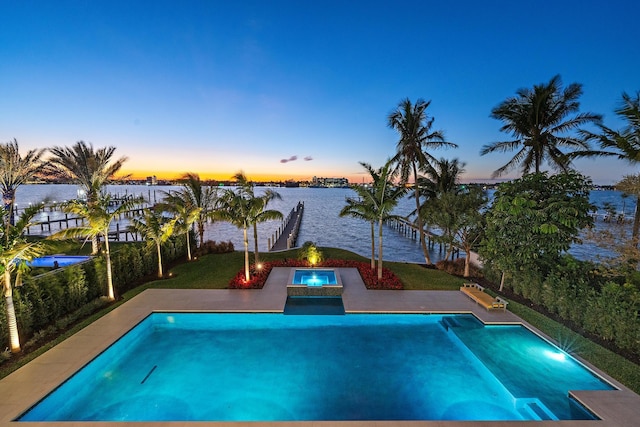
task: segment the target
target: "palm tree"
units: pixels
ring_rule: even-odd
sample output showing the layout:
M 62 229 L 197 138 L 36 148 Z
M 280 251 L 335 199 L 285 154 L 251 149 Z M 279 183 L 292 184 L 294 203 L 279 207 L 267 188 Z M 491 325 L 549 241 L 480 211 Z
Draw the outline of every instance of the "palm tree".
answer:
M 250 278 L 248 241 L 248 228 L 253 225 L 261 218 L 265 220 L 270 219 L 279 219 L 283 217 L 279 211 L 265 210 L 267 202 L 264 201 L 275 196 L 269 195 L 264 199 L 255 196 L 253 192 L 253 187 L 242 172 L 238 172 L 234 177 L 238 184 L 235 191 L 230 189 L 225 190 L 218 200 L 218 207 L 213 214 L 215 218 L 227 221 L 239 228 L 243 230 L 245 257 L 245 280 L 249 282 Z M 256 236 L 258 231 L 253 230 Z M 256 238 L 256 252 L 257 250 L 257 237 Z
M 94 150 L 93 145 L 80 140 L 71 147 L 54 147 L 50 150 L 53 156 L 50 160 L 49 172 L 54 176 L 75 181 L 86 193 L 87 205 L 91 206 L 99 203 L 99 199 L 102 188 L 122 167 L 128 157 L 113 158 L 116 148 L 112 146 L 101 148 Z M 96 237 L 92 242 L 92 253 L 97 255 L 99 245 Z
M 567 171 L 570 167 L 570 153 L 563 152 L 560 148 L 567 148 L 576 151 L 589 149 L 584 139 L 568 133 L 577 130 L 583 125 L 601 122 L 602 116 L 591 113 L 579 113 L 579 104 L 578 99 L 582 94 L 582 84 L 572 83 L 563 90 L 560 76 L 556 75 L 546 84 L 534 85 L 533 89 L 524 88 L 518 90 L 516 96 L 507 99 L 492 110 L 491 117 L 503 121 L 503 126 L 499 129 L 512 135 L 513 140 L 496 142 L 483 146 L 480 153 L 484 155 L 495 152 L 506 152 L 518 150 L 512 159 L 493 173 L 494 177 L 502 175 L 520 164 L 524 175 L 532 170 L 536 173 L 540 173 L 543 162 L 546 161 L 552 168 Z
M 68 213 L 75 214 L 87 220 L 87 225 L 83 225 L 62 230 L 50 236 L 49 238 L 60 240 L 79 237 L 98 241 L 101 237 L 105 243 L 105 249 L 104 254 L 106 263 L 107 283 L 107 298 L 111 301 L 115 300 L 115 295 L 113 283 L 109 241 L 108 236 L 111 224 L 118 217 L 132 208 L 136 201 L 132 200 L 125 201 L 112 211 L 110 207 L 110 203 L 111 199 L 109 195 L 102 195 L 93 204 L 78 200 L 73 200 L 67 203 L 63 206 L 63 210 Z
M 205 225 L 210 218 L 217 198 L 217 188 L 210 186 L 205 186 L 198 174 L 192 173 L 187 173 L 181 177 L 183 188 L 177 193 L 182 200 L 181 204 L 198 211 L 197 221 L 195 221 L 199 238 L 198 247 L 201 247 L 204 242 Z
M 243 230 L 245 257 L 244 261 L 245 277 L 246 282 L 250 280 L 249 258 L 248 243 L 248 235 L 247 231 L 251 224 L 251 201 L 242 190 L 236 192 L 231 189 L 225 189 L 218 199 L 217 208 L 213 213 L 214 218 L 226 221 Z
M 268 189 L 260 196 L 255 195 L 253 185 L 241 171 L 232 177 L 237 183 L 237 187 L 247 198 L 252 200 L 250 216 L 250 221 L 253 225 L 254 249 L 254 264 L 258 266 L 259 260 L 259 252 L 258 239 L 257 224 L 271 220 L 280 220 L 284 217 L 281 212 L 274 210 L 267 210 L 266 207 L 272 200 L 282 200 L 281 195 L 275 191 Z
M 28 268 L 26 263 L 43 254 L 43 243 L 28 241 L 25 236 L 25 232 L 31 224 L 32 217 L 38 212 L 38 207 L 33 207 L 26 210 L 20 217 L 17 223 L 13 225 L 9 222 L 1 222 L 0 227 L 0 264 L 3 274 L 3 290 L 5 301 L 5 307 L 9 332 L 11 353 L 19 353 L 21 349 L 13 298 L 12 273 L 18 270 L 18 274 Z M 6 212 L 4 208 L 0 208 L 1 213 L 6 216 Z
M 5 222 L 14 223 L 14 208 L 16 191 L 19 186 L 25 183 L 40 172 L 44 164 L 41 159 L 45 151 L 44 149 L 34 149 L 27 152 L 23 158 L 20 154 L 17 139 L 14 140 L 0 145 L 0 191 L 2 191 L 2 196 L 5 215 Z
M 161 247 L 173 234 L 177 218 L 169 220 L 163 217 L 161 211 L 157 211 L 150 209 L 144 209 L 143 218 L 134 218 L 131 225 L 132 229 L 141 234 L 146 240 L 149 247 L 155 246 L 158 260 L 158 278 L 163 278 L 163 273 L 162 254 Z
M 390 219 L 399 217 L 390 213 L 402 197 L 406 194 L 406 190 L 404 186 L 396 186 L 394 182 L 399 171 L 393 169 L 394 163 L 393 159 L 390 159 L 380 168 L 376 170 L 370 165 L 360 161 L 361 166 L 365 168 L 372 178 L 372 184 L 370 188 L 359 186 L 352 187 L 360 198 L 359 202 L 352 201 L 347 204 L 359 206 L 351 211 L 358 216 L 369 221 L 374 221 L 378 223 L 378 279 L 382 279 L 383 247 L 383 228 L 384 222 Z
M 376 219 L 373 215 L 371 209 L 368 208 L 362 197 L 355 198 L 351 197 L 346 197 L 346 205 L 341 210 L 339 214 L 340 217 L 348 216 L 366 221 L 370 223 L 371 247 L 371 270 L 375 270 L 375 221 Z M 353 184 L 352 189 L 358 193 L 361 187 Z
M 435 160 L 427 150 L 444 147 L 457 147 L 455 143 L 446 142 L 442 131 L 432 131 L 434 117 L 428 117 L 426 110 L 432 102 L 419 99 L 413 105 L 408 98 L 401 101 L 397 109 L 388 116 L 388 126 L 396 130 L 400 136 L 397 146 L 397 151 L 392 160 L 396 163 L 400 171 L 400 175 L 403 182 L 408 182 L 409 176 L 413 176 L 414 182 L 414 195 L 416 202 L 416 212 L 420 211 L 420 201 L 418 176 L 420 171 L 426 169 L 431 162 Z M 431 261 L 425 239 L 425 232 L 421 216 L 417 214 L 416 219 L 419 237 L 426 263 L 431 265 Z
M 640 92 L 633 97 L 623 92 L 620 106 L 615 110 L 615 114 L 625 121 L 626 125 L 621 130 L 614 130 L 601 124 L 599 126 L 601 133 L 598 134 L 586 131 L 582 131 L 582 135 L 588 139 L 598 141 L 601 149 L 600 151 L 593 150 L 576 153 L 576 157 L 613 156 L 635 165 L 640 163 Z M 640 194 L 630 191 L 629 194 L 636 194 L 636 210 L 634 218 L 632 237 L 637 245 L 640 234 Z M 622 187 L 629 187 L 624 180 L 617 184 Z
M 188 261 L 192 260 L 190 236 L 190 228 L 199 220 L 202 209 L 193 205 L 191 199 L 186 197 L 188 195 L 184 192 L 180 192 L 176 193 L 166 193 L 162 203 L 157 205 L 159 208 L 174 215 L 176 222 L 177 231 L 186 235 L 187 256 Z
M 447 259 L 453 250 L 453 239 L 454 217 L 451 213 L 450 205 L 454 204 L 456 195 L 460 192 L 459 178 L 464 171 L 465 164 L 456 158 L 450 160 L 442 158 L 428 165 L 425 171 L 425 176 L 419 177 L 420 194 L 428 203 L 421 203 L 419 213 L 425 222 L 429 220 L 433 224 L 437 226 L 443 233 L 439 236 L 434 237 L 438 240 L 448 246 L 449 253 L 445 254 Z

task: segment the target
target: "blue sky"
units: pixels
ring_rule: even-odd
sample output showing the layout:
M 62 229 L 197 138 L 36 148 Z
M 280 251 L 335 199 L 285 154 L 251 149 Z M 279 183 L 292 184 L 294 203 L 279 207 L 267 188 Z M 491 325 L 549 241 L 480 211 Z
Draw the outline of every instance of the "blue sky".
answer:
M 485 181 L 512 156 L 505 154 L 478 155 L 482 145 L 510 137 L 499 132 L 500 122 L 489 117 L 491 109 L 522 87 L 531 87 L 560 74 L 564 83 L 583 83 L 581 110 L 603 114 L 607 126 L 621 127 L 613 113 L 623 91 L 633 94 L 640 89 L 637 15 L 640 7 L 633 1 L 459 1 L 455 2 L 399 1 L 16 1 L 0 0 L 0 142 L 16 138 L 23 149 L 72 144 L 81 139 L 98 146 L 115 145 L 118 154 L 128 156 L 126 170 L 161 176 L 189 171 L 225 179 L 241 169 L 252 179 L 270 176 L 305 179 L 314 176 L 345 176 L 356 182 L 362 179 L 360 160 L 379 167 L 395 150 L 398 135 L 386 125 L 386 117 L 403 98 L 432 100 L 428 112 L 435 117 L 434 128 L 443 130 L 448 140 L 458 144 L 460 148 L 433 151 L 435 157 L 458 158 L 466 163 L 466 180 Z M 611 184 L 637 169 L 619 160 L 577 161 L 577 168 L 598 183 Z

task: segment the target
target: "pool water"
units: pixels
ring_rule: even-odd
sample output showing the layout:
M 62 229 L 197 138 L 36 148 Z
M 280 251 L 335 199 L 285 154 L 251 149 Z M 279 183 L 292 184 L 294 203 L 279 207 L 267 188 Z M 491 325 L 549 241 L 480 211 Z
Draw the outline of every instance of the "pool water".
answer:
M 304 270 L 296 270 L 293 279 L 292 284 L 300 284 L 310 286 L 337 285 L 336 274 L 334 270 L 302 269 Z
M 592 419 L 592 415 L 568 397 L 568 390 L 607 390 L 612 388 L 572 358 L 521 326 L 484 326 L 471 315 L 426 315 L 370 314 L 327 315 L 154 313 L 21 417 L 19 421 L 197 421 L 479 420 Z
M 86 261 L 92 257 L 88 256 L 80 256 L 58 255 L 52 256 L 44 256 L 32 259 L 33 260 L 27 264 L 32 267 L 47 267 L 51 268 L 56 267 L 64 267 Z

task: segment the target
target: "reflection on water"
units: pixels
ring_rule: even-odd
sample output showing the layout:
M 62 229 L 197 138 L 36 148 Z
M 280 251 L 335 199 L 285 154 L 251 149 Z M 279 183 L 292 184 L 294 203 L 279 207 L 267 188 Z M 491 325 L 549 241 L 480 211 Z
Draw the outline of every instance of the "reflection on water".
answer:
M 371 253 L 371 232 L 369 223 L 351 218 L 342 218 L 338 215 L 345 203 L 345 198 L 354 194 L 352 190 L 340 188 L 333 189 L 313 188 L 273 188 L 282 196 L 282 200 L 273 200 L 268 208 L 281 211 L 285 217 L 292 208 L 300 201 L 306 205 L 297 244 L 301 245 L 306 241 L 314 241 L 318 246 L 338 247 L 369 257 Z M 418 241 L 409 238 L 390 228 L 385 228 L 383 239 L 383 255 L 385 260 L 424 263 L 424 258 Z M 19 209 L 45 200 L 51 202 L 60 202 L 77 197 L 77 185 L 55 185 L 22 185 L 17 192 L 17 202 Z M 611 204 L 617 211 L 631 217 L 635 209 L 635 201 L 631 198 L 623 198 L 618 191 L 592 191 L 590 200 L 598 207 L 596 227 L 607 226 L 603 221 L 605 203 Z M 152 202 L 160 201 L 165 191 L 174 191 L 181 188 L 176 186 L 107 186 L 107 191 L 118 196 L 130 195 L 141 196 Z M 205 235 L 205 239 L 219 241 L 232 241 L 237 251 L 243 249 L 242 231 L 229 223 L 217 222 L 208 226 Z M 258 225 L 260 251 L 267 251 L 268 239 L 273 236 L 281 225 L 281 221 L 270 221 Z M 570 252 L 581 258 L 592 258 L 599 250 L 594 245 L 575 245 Z M 408 215 L 414 208 L 414 200 L 405 197 L 400 203 L 393 214 Z M 434 261 L 441 259 L 437 244 L 431 254 Z M 47 214 L 53 219 L 57 213 L 44 212 L 36 220 L 46 220 Z M 251 236 L 249 244 L 253 250 L 253 240 Z M 263 188 L 258 187 L 256 192 L 260 193 Z

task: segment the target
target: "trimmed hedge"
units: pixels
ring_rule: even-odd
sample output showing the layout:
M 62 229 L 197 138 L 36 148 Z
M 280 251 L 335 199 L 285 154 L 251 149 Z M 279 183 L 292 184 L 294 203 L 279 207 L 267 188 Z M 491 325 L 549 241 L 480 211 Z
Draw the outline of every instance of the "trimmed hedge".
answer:
M 640 290 L 638 286 L 622 279 L 602 276 L 599 272 L 596 265 L 567 256 L 563 258 L 546 272 L 538 272 L 530 270 L 518 272 L 517 277 L 510 277 L 508 281 L 513 292 L 522 296 L 574 325 L 576 330 L 592 334 L 622 350 L 631 354 L 636 360 L 640 359 Z M 485 272 L 490 280 L 498 277 L 488 272 L 485 264 Z
M 104 304 L 98 302 L 107 292 L 105 261 L 103 257 L 95 257 L 86 262 L 59 269 L 33 277 L 25 277 L 22 285 L 14 288 L 13 296 L 21 342 L 26 342 L 36 335 L 42 335 L 44 330 L 63 329 L 69 324 L 68 318 L 74 313 L 86 311 L 86 307 L 98 308 Z M 130 243 L 123 246 L 111 254 L 112 262 L 113 280 L 116 296 L 122 294 L 136 285 L 143 277 L 157 273 L 157 257 L 155 249 L 140 243 Z M 177 235 L 162 246 L 163 263 L 169 263 L 186 254 L 186 239 Z M 0 298 L 0 344 L 4 350 L 9 344 L 8 331 L 6 321 L 4 298 Z

